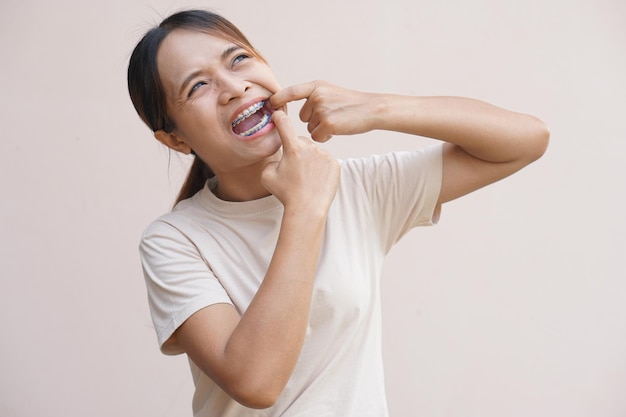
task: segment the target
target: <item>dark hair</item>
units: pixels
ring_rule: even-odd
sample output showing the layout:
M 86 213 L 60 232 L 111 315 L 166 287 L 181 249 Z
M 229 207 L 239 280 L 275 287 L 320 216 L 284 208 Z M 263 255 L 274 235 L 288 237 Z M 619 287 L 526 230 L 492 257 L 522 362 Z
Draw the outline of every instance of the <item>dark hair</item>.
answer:
M 168 133 L 172 132 L 176 127 L 174 121 L 167 115 L 164 89 L 161 81 L 157 64 L 157 53 L 162 42 L 171 31 L 178 29 L 182 29 L 202 32 L 228 40 L 241 47 L 257 58 L 265 61 L 240 30 L 229 21 L 221 16 L 205 10 L 186 10 L 174 14 L 166 18 L 157 26 L 149 30 L 138 43 L 131 54 L 128 69 L 128 88 L 131 100 L 137 113 L 147 126 L 154 131 L 162 130 Z M 194 152 L 195 158 L 190 170 L 177 198 L 176 203 L 191 196 L 204 187 L 206 180 L 214 176 L 212 170 Z

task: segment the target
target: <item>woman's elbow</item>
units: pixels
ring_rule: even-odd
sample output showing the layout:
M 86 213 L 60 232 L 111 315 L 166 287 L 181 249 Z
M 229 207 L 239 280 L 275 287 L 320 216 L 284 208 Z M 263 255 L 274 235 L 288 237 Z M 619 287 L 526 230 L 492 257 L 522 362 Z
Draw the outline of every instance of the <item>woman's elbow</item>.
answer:
M 268 382 L 260 384 L 253 384 L 249 382 L 238 383 L 229 389 L 229 395 L 237 402 L 249 408 L 260 409 L 265 409 L 273 406 L 277 401 L 284 387 L 283 385 L 275 384 Z
M 254 409 L 266 409 L 271 407 L 277 402 L 277 398 L 258 395 L 250 395 L 243 397 L 233 397 L 237 402 L 246 407 Z
M 543 156 L 547 149 L 549 141 L 550 133 L 545 123 L 536 117 L 528 115 L 524 115 L 523 123 L 519 125 L 520 129 L 516 133 L 515 138 L 507 145 L 508 158 L 502 161 L 507 168 L 506 174 L 501 177 L 507 176 L 531 164 L 535 161 Z
M 530 164 L 543 156 L 547 149 L 550 136 L 550 132 L 546 124 L 541 120 L 531 116 L 531 123 L 529 123 L 529 131 L 526 136 L 525 145 L 525 152 L 523 153 L 526 164 Z

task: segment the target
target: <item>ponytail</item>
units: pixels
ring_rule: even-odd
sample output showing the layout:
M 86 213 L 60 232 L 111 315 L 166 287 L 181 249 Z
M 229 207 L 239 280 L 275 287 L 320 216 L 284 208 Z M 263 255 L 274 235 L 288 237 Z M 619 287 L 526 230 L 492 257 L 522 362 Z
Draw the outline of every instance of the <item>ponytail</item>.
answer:
M 191 197 L 203 188 L 207 180 L 215 176 L 214 174 L 208 165 L 205 163 L 196 155 L 183 185 L 180 190 L 176 200 L 175 205 L 181 201 Z

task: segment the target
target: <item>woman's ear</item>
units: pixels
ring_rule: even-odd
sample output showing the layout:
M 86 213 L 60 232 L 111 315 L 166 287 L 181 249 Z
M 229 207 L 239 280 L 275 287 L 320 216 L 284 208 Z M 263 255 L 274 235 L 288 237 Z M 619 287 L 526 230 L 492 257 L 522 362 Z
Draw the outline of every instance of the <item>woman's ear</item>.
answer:
M 176 151 L 186 154 L 190 154 L 192 150 L 190 146 L 181 138 L 174 133 L 168 133 L 163 130 L 154 131 L 154 135 L 157 140 L 168 147 Z

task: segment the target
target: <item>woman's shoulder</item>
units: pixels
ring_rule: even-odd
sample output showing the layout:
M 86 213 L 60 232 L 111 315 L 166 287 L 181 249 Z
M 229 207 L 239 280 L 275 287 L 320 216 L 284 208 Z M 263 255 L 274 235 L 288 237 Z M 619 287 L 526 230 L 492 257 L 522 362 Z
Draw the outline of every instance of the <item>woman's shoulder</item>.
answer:
M 193 196 L 178 203 L 169 211 L 160 215 L 151 221 L 145 228 L 142 236 L 145 238 L 149 236 L 157 236 L 177 234 L 187 225 L 194 222 L 196 218 L 201 215 L 201 210 L 199 210 L 197 198 Z

